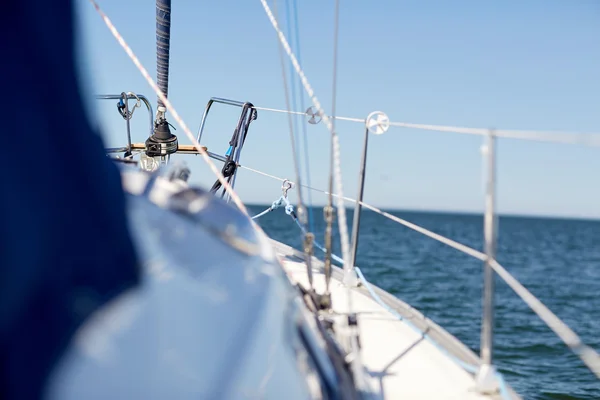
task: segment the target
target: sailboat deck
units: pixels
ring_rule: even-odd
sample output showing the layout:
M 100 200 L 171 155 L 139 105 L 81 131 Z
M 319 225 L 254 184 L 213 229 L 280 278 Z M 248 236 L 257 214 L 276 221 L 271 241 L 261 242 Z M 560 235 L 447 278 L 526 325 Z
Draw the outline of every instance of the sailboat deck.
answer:
M 348 293 L 352 298 L 353 310 L 357 313 L 360 333 L 361 355 L 365 367 L 369 372 L 372 387 L 379 391 L 382 398 L 441 399 L 473 400 L 482 399 L 501 399 L 500 394 L 492 395 L 479 394 L 474 390 L 475 384 L 474 376 L 461 367 L 456 360 L 462 358 L 461 362 L 477 365 L 478 360 L 476 356 L 455 338 L 421 315 L 412 315 L 429 325 L 424 329 L 415 327 L 414 318 L 409 325 L 405 320 L 411 317 L 407 315 L 401 320 L 372 298 L 364 288 L 359 287 L 349 291 L 341 282 L 342 270 L 335 268 L 330 287 L 331 292 L 334 318 L 343 319 L 348 312 Z M 275 247 L 290 280 L 305 287 L 309 286 L 305 263 L 301 262 L 296 251 L 280 243 L 275 243 Z M 322 268 L 323 264 L 315 260 L 313 267 L 314 288 L 321 293 L 325 290 L 325 279 Z M 433 337 L 437 333 L 441 343 L 424 338 L 423 330 Z M 518 398 L 511 390 L 507 397 Z M 400 305 L 411 308 L 398 300 L 394 299 Z M 389 305 L 396 309 L 392 301 Z M 412 309 L 412 313 L 419 313 Z

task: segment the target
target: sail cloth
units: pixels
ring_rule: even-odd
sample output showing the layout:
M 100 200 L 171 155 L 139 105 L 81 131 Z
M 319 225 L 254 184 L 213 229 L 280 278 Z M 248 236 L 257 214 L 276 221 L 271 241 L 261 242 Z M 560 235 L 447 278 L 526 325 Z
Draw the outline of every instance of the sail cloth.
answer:
M 21 0 L 4 2 L 0 16 L 0 37 L 4 38 L 2 47 L 4 56 L 0 65 L 3 88 L 0 97 L 0 109 L 2 113 L 2 152 L 0 166 L 3 175 L 0 199 L 0 399 L 21 399 L 40 398 L 46 378 L 78 326 L 98 307 L 137 282 L 139 278 L 136 257 L 126 224 L 124 198 L 117 169 L 105 155 L 103 143 L 86 118 L 81 92 L 75 77 L 73 5 L 70 0 Z

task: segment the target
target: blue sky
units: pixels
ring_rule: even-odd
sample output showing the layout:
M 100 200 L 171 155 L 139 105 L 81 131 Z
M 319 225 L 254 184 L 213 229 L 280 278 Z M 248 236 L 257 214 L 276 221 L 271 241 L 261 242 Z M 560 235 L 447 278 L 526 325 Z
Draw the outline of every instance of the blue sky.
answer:
M 470 1 L 346 1 L 341 1 L 337 115 L 363 118 L 376 109 L 386 112 L 392 121 L 474 127 L 600 133 L 600 2 L 593 0 L 539 0 L 492 2 Z M 212 96 L 248 101 L 263 107 L 286 108 L 277 40 L 259 0 L 173 1 L 169 98 L 190 127 L 196 131 L 206 102 Z M 370 138 L 365 201 L 381 207 L 407 209 L 474 211 L 483 210 L 482 138 L 457 134 L 392 128 L 386 134 Z M 600 217 L 600 186 L 596 177 L 600 170 L 600 149 L 500 139 L 498 145 L 498 210 L 505 213 Z M 81 64 L 88 93 L 138 92 L 156 101 L 148 86 L 87 0 L 78 0 Z M 327 112 L 331 109 L 333 26 L 333 1 L 297 0 L 302 64 L 309 79 Z M 251 128 L 241 163 L 281 177 L 295 179 L 286 115 L 262 112 Z M 148 0 L 98 1 L 148 70 L 155 72 L 155 3 Z M 341 145 L 344 194 L 355 198 L 364 127 L 354 122 L 337 122 Z M 324 124 L 308 127 L 311 185 L 326 189 L 329 160 L 329 136 Z M 242 169 L 236 186 L 244 202 L 269 203 L 280 195 L 280 183 Z M 204 142 L 212 151 L 224 153 L 237 118 L 237 109 L 218 108 L 209 118 Z M 113 102 L 88 101 L 109 145 L 122 144 L 125 138 L 125 126 Z M 197 156 L 184 158 L 193 169 L 192 181 L 209 186 L 215 179 Z M 138 110 L 133 122 L 133 137 L 142 142 L 147 132 L 147 120 Z M 313 203 L 322 205 L 326 197 L 313 192 Z M 182 132 L 177 130 L 181 143 L 188 143 Z M 287 1 L 279 1 L 280 15 Z

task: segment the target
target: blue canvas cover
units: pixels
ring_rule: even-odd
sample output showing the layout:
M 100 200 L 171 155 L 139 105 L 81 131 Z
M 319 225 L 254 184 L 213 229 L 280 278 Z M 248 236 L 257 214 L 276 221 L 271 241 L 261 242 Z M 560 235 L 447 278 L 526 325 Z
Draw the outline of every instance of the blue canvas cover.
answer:
M 124 198 L 117 169 L 105 155 L 102 141 L 87 119 L 75 70 L 73 7 L 70 0 L 21 0 L 3 2 L 0 17 L 0 35 L 3 39 L 2 49 L 0 109 L 2 113 L 2 152 L 0 163 L 3 178 L 0 199 L 0 399 L 26 399 L 39 397 L 47 375 L 60 356 L 76 328 L 98 307 L 138 281 L 137 261 L 126 224 Z

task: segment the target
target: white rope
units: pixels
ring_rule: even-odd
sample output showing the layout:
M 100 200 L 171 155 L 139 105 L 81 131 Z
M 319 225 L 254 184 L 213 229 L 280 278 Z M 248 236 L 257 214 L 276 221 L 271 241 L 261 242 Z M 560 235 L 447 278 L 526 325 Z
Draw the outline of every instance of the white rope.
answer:
M 201 146 L 185 123 L 181 118 L 173 106 L 170 102 L 158 87 L 145 68 L 117 30 L 108 17 L 101 9 L 95 0 L 89 0 L 101 17 L 113 35 L 141 73 L 148 83 L 171 114 L 173 118 L 191 141 L 203 159 L 208 165 L 223 187 L 229 194 L 236 205 L 244 214 L 248 215 L 247 210 L 238 195 L 234 191 L 220 171 L 210 159 L 205 149 Z
M 272 211 L 273 211 L 273 208 L 271 206 L 260 213 L 250 218 L 253 219 L 257 219 L 263 216 Z
M 294 215 L 294 208 L 289 201 L 287 197 L 287 190 L 285 190 L 284 194 L 274 201 L 271 206 L 262 212 L 252 217 L 251 219 L 257 219 L 265 215 L 270 212 L 275 210 L 284 205 L 286 214 L 290 215 L 295 219 L 304 234 L 307 234 L 306 229 L 297 219 Z
M 334 118 L 337 120 L 342 120 L 354 122 L 366 123 L 366 121 L 365 119 L 357 118 L 345 117 L 335 116 Z
M 600 134 L 594 133 L 556 132 L 500 129 L 494 131 L 495 136 L 513 139 L 544 142 L 570 144 L 577 144 L 590 147 L 600 147 Z M 463 134 L 485 136 L 489 135 L 489 129 L 483 128 L 474 128 L 450 126 L 408 123 L 404 122 L 390 122 L 390 126 L 431 131 L 456 133 Z M 271 108 L 255 107 L 254 108 L 261 110 L 298 115 L 306 115 L 306 112 L 290 111 Z M 328 116 L 329 119 L 341 120 L 346 121 L 362 123 L 366 123 L 365 118 L 359 118 L 335 116 L 336 117 Z
M 265 0 L 260 0 L 267 15 L 273 27 L 277 33 L 279 39 L 283 47 L 291 61 L 308 95 L 311 99 L 313 104 L 321 116 L 332 136 L 332 141 L 334 165 L 334 178 L 336 190 L 339 196 L 343 196 L 343 192 L 341 174 L 340 150 L 339 139 L 332 126 L 331 120 L 325 113 L 321 105 L 290 47 L 285 37 Z M 341 242 L 342 256 L 345 262 L 344 265 L 349 265 L 350 256 L 349 243 L 349 237 L 346 216 L 345 204 L 341 198 L 335 197 L 339 200 L 336 205 L 338 209 L 338 222 Z
M 480 135 L 486 135 L 489 133 L 489 129 L 471 128 L 458 127 L 448 126 L 428 125 L 422 124 L 417 124 L 398 122 L 390 122 L 390 126 L 394 126 L 408 128 L 436 131 L 449 132 L 465 134 Z
M 600 146 L 600 134 L 592 133 L 587 134 L 579 133 L 551 132 L 516 130 L 498 130 L 494 129 L 494 135 L 500 137 L 524 140 L 570 144 L 580 144 L 586 146 Z M 394 126 L 408 128 L 435 131 L 485 136 L 489 135 L 489 129 L 446 126 L 417 124 L 397 122 L 390 122 L 390 126 Z
M 259 107 L 255 106 L 251 108 L 253 108 L 257 110 L 261 110 L 266 111 L 281 113 L 296 115 L 306 115 L 306 113 L 279 109 L 268 108 L 264 107 Z
M 247 166 L 242 165 L 238 165 L 239 168 L 245 169 L 252 172 L 268 177 L 272 179 L 277 180 L 281 182 L 283 182 L 287 179 L 280 178 L 276 176 L 270 174 L 254 169 Z M 292 183 L 295 185 L 295 184 L 293 181 Z
M 282 113 L 297 115 L 302 115 L 307 116 L 306 112 L 293 111 L 282 109 L 271 108 L 254 106 L 253 108 L 259 110 Z M 356 118 L 336 116 L 328 116 L 329 119 L 342 120 L 354 122 L 366 123 L 366 120 L 363 118 Z
M 586 134 L 582 133 L 545 132 L 515 130 L 495 130 L 495 135 L 500 137 L 524 140 L 570 144 L 577 144 L 590 147 L 600 147 L 600 134 L 594 133 L 590 133 Z

